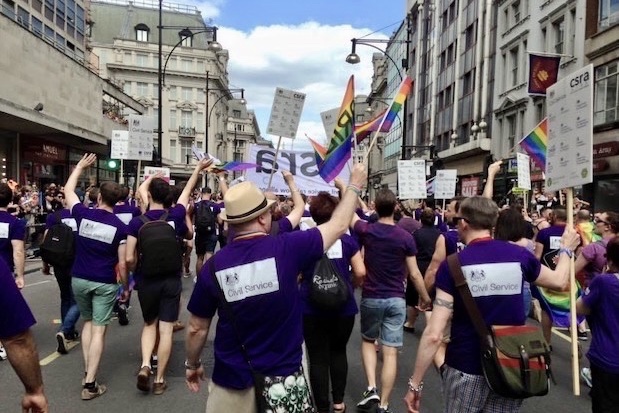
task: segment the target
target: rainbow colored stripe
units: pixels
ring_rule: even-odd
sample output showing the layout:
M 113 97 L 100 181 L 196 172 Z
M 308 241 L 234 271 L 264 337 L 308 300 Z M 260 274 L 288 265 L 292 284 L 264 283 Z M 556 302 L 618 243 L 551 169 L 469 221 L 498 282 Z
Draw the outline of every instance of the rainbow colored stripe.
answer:
M 526 136 L 518 143 L 533 160 L 541 170 L 545 172 L 546 164 L 546 159 L 548 139 L 547 132 L 547 118 L 545 118 Z
M 256 167 L 257 167 L 257 164 L 234 161 L 224 162 L 213 166 L 211 170 L 214 172 L 219 171 L 242 171 Z
M 329 142 L 327 151 L 322 155 L 316 150 L 316 157 L 319 174 L 326 182 L 330 182 L 335 179 L 344 167 L 351 156 L 352 144 L 352 140 L 354 136 L 354 76 L 351 76 L 348 82 L 347 88 L 339 111 L 337 123 L 332 136 Z
M 358 143 L 362 142 L 366 138 L 370 136 L 372 132 L 378 131 L 381 122 L 387 111 L 387 109 L 384 109 L 374 118 L 366 122 L 355 125 L 355 131 L 357 142 Z M 381 132 L 388 132 L 389 128 L 384 123 L 381 128 Z
M 388 111 L 385 116 L 381 130 L 384 128 L 388 131 L 391 127 L 397 116 L 399 112 L 403 107 L 407 97 L 410 93 L 412 89 L 412 79 L 408 76 L 406 76 L 401 83 L 398 91 L 394 98 L 392 103 Z

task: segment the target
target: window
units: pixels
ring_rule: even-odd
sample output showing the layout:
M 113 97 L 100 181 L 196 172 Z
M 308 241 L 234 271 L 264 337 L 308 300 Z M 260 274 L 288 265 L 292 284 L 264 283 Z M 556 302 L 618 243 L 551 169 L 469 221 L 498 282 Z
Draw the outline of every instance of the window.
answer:
M 183 140 L 180 140 L 181 149 L 180 147 L 181 157 L 181 162 L 186 163 L 188 159 L 190 162 L 192 158 L 192 150 L 193 140 L 189 139 L 182 139 Z
M 510 53 L 510 61 L 509 63 L 511 67 L 511 82 L 510 86 L 515 86 L 518 84 L 519 78 L 518 67 L 519 61 L 518 56 L 519 58 L 519 49 L 520 48 L 516 47 L 512 49 L 511 49 L 509 53 Z
M 136 40 L 142 42 L 148 42 L 149 40 L 149 27 L 146 25 L 141 23 L 135 26 Z
M 123 85 L 123 93 L 128 94 L 126 95 L 131 95 L 132 91 L 132 83 L 129 81 L 125 81 Z
M 599 28 L 603 29 L 614 25 L 619 23 L 619 0 L 600 0 L 599 3 L 599 23 L 598 21 Z
M 56 39 L 55 44 L 57 48 L 63 51 L 65 50 L 65 41 L 64 37 L 57 33 L 56 34 Z
M 76 30 L 76 39 L 80 45 L 84 43 L 85 24 L 84 9 L 80 5 L 76 5 L 76 22 L 75 26 Z
M 53 44 L 55 40 L 55 33 L 53 29 L 54 28 L 48 27 L 50 26 L 45 25 L 45 40 Z
M 231 112 L 233 112 L 233 117 L 238 118 L 242 117 L 241 116 L 241 111 L 236 109 L 235 109 Z M 363 119 L 363 115 L 361 115 L 361 122 Z
M 464 74 L 463 79 L 463 95 L 465 95 L 469 94 L 473 92 L 473 85 L 474 73 L 474 69 Z
M 445 107 L 451 106 L 453 102 L 452 89 L 452 87 L 450 86 L 445 89 Z
M 513 23 L 516 24 L 521 21 L 521 6 L 520 1 L 515 1 L 511 6 L 513 18 Z
M 181 90 L 181 99 L 187 101 L 192 101 L 193 97 L 193 89 L 191 88 L 182 87 Z
M 32 19 L 32 27 L 34 34 L 38 36 L 39 37 L 41 37 L 43 32 L 43 26 L 42 21 L 39 20 L 33 16 Z
M 32 5 L 32 9 L 40 13 L 42 13 L 42 0 L 32 0 L 31 5 Z
M 196 121 L 196 128 L 197 132 L 204 132 L 204 115 L 202 112 L 198 112 L 197 114 Z
M 176 110 L 170 110 L 170 124 L 169 129 L 172 130 L 176 130 L 177 128 L 177 114 Z
M 53 0 L 45 0 L 45 17 L 51 22 L 53 22 L 54 18 L 54 9 L 55 5 Z
M 570 36 L 570 40 L 569 44 L 568 49 L 569 54 L 573 56 L 575 53 L 575 49 L 576 35 L 575 37 L 576 31 L 576 9 L 571 9 L 569 15 L 569 19 L 570 17 L 569 24 L 569 30 L 571 31 Z
M 509 115 L 511 116 L 507 116 L 507 128 L 508 144 L 509 148 L 513 148 L 515 144 L 516 134 L 516 130 L 517 126 L 516 121 L 516 116 L 514 115 Z
M 536 113 L 536 123 L 538 123 L 542 121 L 546 116 L 546 99 L 540 99 L 539 101 L 535 103 Z
M 193 61 L 191 60 L 185 59 L 181 59 L 181 65 L 180 70 L 187 72 L 189 72 L 193 71 Z
M 149 65 L 149 56 L 144 54 L 136 54 L 136 65 L 142 67 L 148 67 Z
M 170 140 L 170 159 L 174 162 L 172 163 L 176 163 L 178 162 L 177 153 L 177 141 L 175 140 Z
M 619 119 L 618 113 L 619 105 L 619 61 L 615 61 L 606 65 L 595 68 L 594 111 L 594 125 L 600 125 L 618 121 Z
M 552 27 L 554 46 L 554 52 L 558 54 L 564 54 L 565 29 L 564 18 L 562 18 L 552 23 Z
M 28 11 L 27 11 L 21 7 L 18 6 L 17 19 L 18 23 L 24 27 L 27 28 L 29 27 L 29 19 L 30 15 L 29 15 Z
M 185 29 L 180 32 L 179 33 L 179 37 L 181 42 L 181 46 L 186 47 L 192 47 L 192 43 L 193 35 L 191 31 L 187 29 Z
M 138 82 L 137 83 L 137 96 L 141 96 L 143 97 L 148 96 L 148 83 Z
M 467 50 L 472 47 L 475 43 L 476 39 L 475 40 L 476 35 L 475 24 L 473 23 L 466 28 L 465 33 L 465 49 Z
M 172 100 L 177 100 L 177 87 L 175 86 L 171 86 L 169 90 L 169 99 Z
M 547 50 L 547 30 L 548 29 L 544 28 L 541 30 L 542 42 L 542 50 L 545 51 Z
M 193 112 L 189 111 L 181 111 L 181 119 L 180 126 L 184 128 L 189 128 L 193 127 Z

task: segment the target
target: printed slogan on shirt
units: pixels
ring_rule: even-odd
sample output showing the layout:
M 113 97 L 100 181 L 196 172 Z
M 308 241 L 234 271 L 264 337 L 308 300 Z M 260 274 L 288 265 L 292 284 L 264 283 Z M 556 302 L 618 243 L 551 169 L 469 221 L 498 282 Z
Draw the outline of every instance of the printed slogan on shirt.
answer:
M 504 296 L 520 294 L 522 290 L 523 275 L 520 263 L 516 262 L 502 263 L 478 264 L 466 266 L 461 266 L 473 297 L 498 296 Z
M 216 272 L 216 276 L 228 302 L 233 302 L 242 300 L 249 297 L 271 293 L 279 290 L 279 284 L 275 259 L 271 257 L 266 259 L 221 270 Z

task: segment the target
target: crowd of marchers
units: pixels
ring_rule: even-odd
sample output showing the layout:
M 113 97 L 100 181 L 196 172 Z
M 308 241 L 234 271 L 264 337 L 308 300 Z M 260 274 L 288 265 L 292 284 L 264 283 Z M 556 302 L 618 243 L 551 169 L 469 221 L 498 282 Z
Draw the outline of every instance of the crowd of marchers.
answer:
M 567 210 L 556 202 L 551 193 L 536 197 L 536 206 L 531 210 L 518 202 L 499 208 L 492 199 L 494 178 L 501 162 L 491 164 L 482 196 L 451 199 L 442 211 L 428 203 L 401 202 L 390 189 L 380 189 L 367 205 L 360 197 L 368 176 L 364 165 L 356 164 L 347 183 L 335 180 L 339 196 L 324 192 L 309 198 L 302 194 L 290 173 L 282 171 L 290 197 L 261 192 L 251 181 L 228 186 L 225 173 L 213 170 L 210 160 L 200 161 L 183 187 L 170 186 L 160 175 L 149 176 L 135 193 L 114 182 L 103 182 L 83 199 L 76 187 L 81 175 L 97 161 L 95 155 L 85 154 L 54 200 L 62 204 L 47 216 L 41 249 L 44 273 L 54 275 L 59 285 L 61 324 L 55 338 L 61 355 L 81 343 L 84 369 L 75 373 L 82 384 L 81 397 L 84 402 L 105 395 L 107 388 L 97 375 L 103 354 L 105 332 L 115 315 L 122 326 L 130 322 L 127 312 L 132 295 L 136 295 L 142 317 L 141 350 L 136 386 L 139 391 L 163 396 L 169 386 L 165 376 L 170 359 L 174 331 L 186 330 L 186 384 L 195 393 L 206 378 L 201 359 L 213 318 L 218 315 L 214 341 L 215 364 L 208 388 L 206 412 L 345 412 L 348 343 L 358 314 L 360 319 L 361 355 L 368 388 L 358 390 L 357 411 L 388 413 L 397 410 L 393 391 L 404 334 L 415 332 L 416 318 L 422 314 L 427 318 L 414 362 L 407 360 L 405 368 L 412 369 L 404 402 L 409 413 L 423 410 L 424 375 L 440 374 L 444 412 L 519 412 L 524 398 L 499 395 L 484 378 L 480 340 L 459 290 L 455 272 L 462 272 L 484 324 L 517 326 L 539 322 L 550 350 L 552 326 L 565 326 L 566 310 L 552 298 L 569 291 L 570 263 L 574 259 L 579 288 L 576 309 L 584 317 L 579 320 L 577 338 L 592 341 L 581 376 L 591 388 L 592 412 L 613 412 L 619 405 L 619 289 L 619 214 L 612 211 L 589 211 L 582 201 L 571 226 Z M 23 411 L 44 412 L 49 411 L 32 333 L 36 321 L 20 291 L 24 284 L 24 244 L 26 223 L 8 210 L 16 195 L 16 187 L 0 182 L 0 314 L 0 358 L 7 358 L 25 387 Z M 189 320 L 179 320 L 183 278 L 193 277 L 195 285 L 188 302 Z M 207 187 L 196 189 L 200 174 L 215 173 L 221 197 Z M 189 265 L 195 248 L 196 267 Z M 457 258 L 459 271 L 450 264 Z

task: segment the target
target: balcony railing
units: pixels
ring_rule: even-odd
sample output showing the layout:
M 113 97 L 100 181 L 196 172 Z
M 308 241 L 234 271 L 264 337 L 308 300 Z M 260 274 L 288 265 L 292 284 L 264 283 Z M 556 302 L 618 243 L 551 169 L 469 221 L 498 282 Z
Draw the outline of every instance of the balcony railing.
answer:
M 196 128 L 194 127 L 189 127 L 179 126 L 178 131 L 178 132 L 179 137 L 194 138 L 195 138 L 196 134 Z

